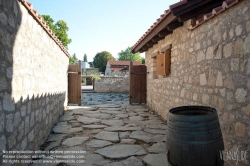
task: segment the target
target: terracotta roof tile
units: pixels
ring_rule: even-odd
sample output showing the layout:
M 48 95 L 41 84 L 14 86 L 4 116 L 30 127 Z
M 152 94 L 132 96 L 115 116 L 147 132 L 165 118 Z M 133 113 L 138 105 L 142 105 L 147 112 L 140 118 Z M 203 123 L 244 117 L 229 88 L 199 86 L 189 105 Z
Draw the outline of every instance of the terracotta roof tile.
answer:
M 216 15 L 217 15 L 225 10 L 222 6 L 221 6 L 214 8 L 212 11 L 213 14 Z
M 214 16 L 219 14 L 228 8 L 238 3 L 240 1 L 238 0 L 225 0 L 222 4 L 221 6 L 215 8 L 209 13 L 205 14 L 203 18 L 197 20 L 195 24 L 190 26 L 189 30 L 193 30 L 194 29 L 200 25 L 214 17 Z M 188 0 L 183 0 L 179 2 L 172 5 L 170 5 L 168 10 L 164 11 L 164 14 L 160 15 L 160 16 L 153 24 L 142 36 L 134 45 L 131 50 L 132 50 L 138 46 L 150 33 L 150 32 L 154 30 L 161 21 L 170 14 L 173 9 L 186 4 L 187 2 L 188 4 Z
M 204 20 L 206 21 L 212 18 L 213 16 L 214 18 L 214 14 L 211 12 L 209 13 L 204 15 Z
M 169 8 L 172 9 L 178 7 L 187 3 L 187 0 L 183 0 L 179 2 L 172 5 L 171 4 Z
M 133 50 L 146 36 L 160 23 L 165 17 L 171 13 L 169 9 L 167 10 L 166 11 L 165 9 L 164 14 L 161 15 L 159 19 L 157 19 L 157 21 L 146 31 L 143 35 L 136 43 L 132 48 L 131 50 Z
M 38 11 L 34 10 L 31 3 L 26 1 L 27 0 L 19 0 L 24 7 L 25 5 L 25 7 L 29 12 L 32 17 L 40 24 L 47 33 L 55 42 L 68 57 L 70 57 L 70 55 L 66 49 L 62 44 L 60 40 L 58 40 L 58 39 L 53 32 L 46 23 L 38 13 Z
M 237 0 L 225 0 L 222 5 L 222 7 L 225 8 L 223 9 L 228 8 L 234 5 L 240 1 Z
M 221 13 L 232 6 L 238 3 L 240 1 L 236 0 L 227 0 L 223 1 L 222 5 L 217 7 L 213 9 L 212 8 L 212 12 L 205 14 L 203 18 L 202 17 L 203 21 L 199 19 L 195 22 L 197 23 L 193 25 L 190 25 L 189 30 L 192 30 L 199 26 L 205 22 L 209 20 L 215 16 Z

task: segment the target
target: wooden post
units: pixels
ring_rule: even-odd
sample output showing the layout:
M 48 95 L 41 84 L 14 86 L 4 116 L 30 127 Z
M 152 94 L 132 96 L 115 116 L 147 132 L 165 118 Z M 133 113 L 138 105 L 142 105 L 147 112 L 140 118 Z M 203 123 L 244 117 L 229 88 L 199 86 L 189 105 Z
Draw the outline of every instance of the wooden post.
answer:
M 82 75 L 82 69 L 81 62 L 79 59 L 78 66 L 78 80 L 79 78 L 78 82 L 79 80 L 77 87 L 78 85 L 78 94 L 77 92 L 78 98 L 78 106 L 81 106 L 81 97 L 82 93 L 81 89 Z
M 131 105 L 131 99 L 132 95 L 131 97 L 132 84 L 132 80 L 131 82 L 132 78 L 132 69 L 133 63 L 134 62 L 130 61 L 129 72 L 129 102 Z

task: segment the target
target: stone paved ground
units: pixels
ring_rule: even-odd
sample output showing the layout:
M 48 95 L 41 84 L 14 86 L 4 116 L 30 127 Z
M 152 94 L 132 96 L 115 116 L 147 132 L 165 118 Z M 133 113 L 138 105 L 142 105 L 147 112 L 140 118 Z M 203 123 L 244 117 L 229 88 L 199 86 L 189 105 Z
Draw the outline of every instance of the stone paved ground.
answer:
M 124 94 L 83 93 L 82 107 L 75 106 L 71 106 L 60 119 L 53 129 L 53 131 L 45 143 L 41 148 L 41 150 L 46 151 L 50 150 L 53 151 L 57 150 L 60 151 L 83 150 L 87 152 L 85 155 L 85 164 L 80 164 L 86 166 L 96 165 L 113 166 L 141 166 L 145 165 L 154 166 L 168 166 L 165 153 L 165 132 L 166 126 L 165 122 L 161 120 L 159 116 L 148 110 L 146 106 L 142 105 L 129 105 L 128 99 L 128 95 Z M 64 165 L 76 165 L 74 164 L 61 164 Z

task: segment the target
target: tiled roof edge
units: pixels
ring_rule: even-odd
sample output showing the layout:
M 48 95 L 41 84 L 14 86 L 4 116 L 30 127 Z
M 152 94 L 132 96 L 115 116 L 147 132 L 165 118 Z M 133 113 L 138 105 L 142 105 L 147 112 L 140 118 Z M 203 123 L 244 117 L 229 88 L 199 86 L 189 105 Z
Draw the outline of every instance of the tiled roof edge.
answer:
M 141 43 L 141 42 L 150 32 L 156 28 L 158 24 L 162 22 L 164 18 L 168 16 L 171 12 L 169 9 L 167 10 L 165 10 L 164 14 L 161 15 L 160 18 L 157 19 L 155 23 L 154 21 L 154 23 L 143 35 L 134 45 L 131 49 L 132 50 Z
M 71 57 L 67 50 L 62 44 L 61 42 L 56 36 L 46 23 L 38 13 L 36 10 L 32 9 L 32 4 L 28 2 L 25 0 L 17 0 L 20 1 L 23 6 L 28 10 L 30 14 L 43 28 L 47 33 L 55 42 L 61 49 L 66 55 L 67 57 Z
M 201 18 L 197 20 L 196 20 L 195 24 L 191 25 L 189 25 L 191 26 L 187 29 L 191 31 L 193 30 L 202 24 L 214 17 L 218 15 L 224 11 L 231 7 L 239 2 L 239 0 L 225 0 L 222 4 L 222 5 L 215 8 L 209 13 L 206 14 L 202 17 L 204 18 Z
M 153 30 L 156 28 L 159 23 L 163 21 L 164 18 L 168 16 L 171 12 L 171 10 L 182 5 L 186 4 L 187 2 L 187 0 L 183 0 L 174 4 L 170 5 L 168 10 L 165 10 L 164 14 L 161 15 L 160 18 L 157 19 L 156 22 L 153 23 L 153 24 L 143 35 L 134 45 L 131 49 L 132 50 L 139 45 L 144 38 Z

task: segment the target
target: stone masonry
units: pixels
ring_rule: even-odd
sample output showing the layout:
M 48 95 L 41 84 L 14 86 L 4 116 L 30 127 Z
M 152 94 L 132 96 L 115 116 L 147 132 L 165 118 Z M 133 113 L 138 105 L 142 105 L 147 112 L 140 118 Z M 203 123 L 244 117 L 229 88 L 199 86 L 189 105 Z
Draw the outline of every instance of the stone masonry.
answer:
M 250 80 L 250 5 L 250 1 L 245 0 L 235 6 L 213 18 L 192 31 L 187 31 L 191 23 L 190 21 L 185 22 L 183 26 L 173 31 L 173 33 L 167 36 L 156 44 L 146 52 L 146 64 L 149 74 L 147 78 L 147 105 L 158 112 L 162 117 L 167 118 L 168 110 L 174 107 L 188 105 L 201 105 L 213 107 L 217 109 L 226 150 L 236 150 L 239 146 L 240 151 L 250 150 Z M 155 75 L 156 67 L 156 60 L 150 56 L 170 44 L 172 44 L 171 57 L 171 74 L 164 77 L 159 77 Z M 248 154 L 248 162 L 241 163 L 241 165 L 249 165 L 250 158 Z M 237 164 L 232 161 L 229 162 L 234 165 Z
M 45 139 L 60 116 L 64 111 L 64 107 L 67 102 L 67 77 L 68 57 L 33 17 L 25 7 L 17 0 L 0 0 L 0 162 L 1 160 L 2 150 L 36 150 Z
M 104 76 L 106 77 L 102 77 L 100 78 L 102 79 L 97 82 L 95 82 L 94 89 L 97 92 L 114 93 L 129 93 L 129 76 L 119 77 L 108 77 Z

